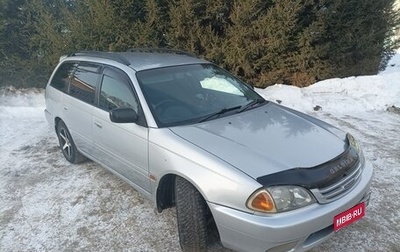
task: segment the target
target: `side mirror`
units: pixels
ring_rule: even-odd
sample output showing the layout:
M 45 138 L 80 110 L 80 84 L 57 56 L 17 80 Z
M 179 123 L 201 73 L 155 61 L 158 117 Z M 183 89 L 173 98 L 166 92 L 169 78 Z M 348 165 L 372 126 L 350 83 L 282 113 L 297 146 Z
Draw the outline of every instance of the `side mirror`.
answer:
M 138 117 L 137 113 L 131 108 L 117 108 L 110 110 L 109 115 L 111 121 L 115 123 L 137 123 L 139 118 Z

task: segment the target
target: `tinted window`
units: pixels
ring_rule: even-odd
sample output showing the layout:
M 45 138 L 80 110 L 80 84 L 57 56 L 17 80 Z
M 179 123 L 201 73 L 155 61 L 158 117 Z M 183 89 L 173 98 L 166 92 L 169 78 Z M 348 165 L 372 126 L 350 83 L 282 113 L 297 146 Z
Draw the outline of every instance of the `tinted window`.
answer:
M 131 108 L 138 112 L 138 104 L 132 91 L 130 83 L 127 76 L 122 72 L 116 70 L 106 69 L 103 77 L 100 94 L 99 103 L 99 107 L 107 111 L 116 108 Z
M 68 89 L 69 79 L 72 74 L 74 67 L 78 64 L 74 63 L 64 63 L 58 68 L 51 81 L 50 86 L 51 86 L 63 92 L 67 93 Z
M 74 97 L 81 100 L 91 104 L 94 104 L 96 85 L 100 75 L 99 73 L 100 69 L 100 66 L 92 64 L 86 64 L 82 65 L 79 65 L 72 78 L 70 84 L 70 88 L 69 93 Z

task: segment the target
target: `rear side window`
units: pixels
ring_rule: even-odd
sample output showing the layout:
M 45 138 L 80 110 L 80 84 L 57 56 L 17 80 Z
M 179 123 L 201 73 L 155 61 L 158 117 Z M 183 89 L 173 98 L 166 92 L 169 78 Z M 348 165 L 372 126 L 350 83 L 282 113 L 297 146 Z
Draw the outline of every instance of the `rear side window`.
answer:
M 58 68 L 51 81 L 50 86 L 51 86 L 65 93 L 69 92 L 68 91 L 68 87 L 69 81 L 73 71 L 77 64 L 75 63 L 64 63 Z
M 93 64 L 89 64 L 85 63 L 86 64 L 79 65 L 74 73 L 70 83 L 70 87 L 69 91 L 70 95 L 78 99 L 90 104 L 94 104 L 95 98 L 95 92 L 97 83 L 99 79 L 100 75 L 101 66 Z

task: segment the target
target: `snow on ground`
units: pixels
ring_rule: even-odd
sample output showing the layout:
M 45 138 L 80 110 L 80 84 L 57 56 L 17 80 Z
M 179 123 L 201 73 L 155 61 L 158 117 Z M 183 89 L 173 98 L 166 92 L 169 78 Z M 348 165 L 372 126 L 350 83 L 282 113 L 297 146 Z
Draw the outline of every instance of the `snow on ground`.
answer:
M 310 112 L 314 110 L 321 110 L 325 112 L 339 113 L 341 114 L 370 111 L 385 110 L 389 107 L 394 106 L 400 109 L 400 54 L 396 54 L 390 62 L 386 70 L 375 76 L 368 76 L 350 77 L 342 79 L 330 79 L 322 81 L 305 88 L 301 88 L 278 84 L 259 91 L 265 98 L 273 101 L 277 101 L 283 105 L 289 107 L 305 112 Z
M 1 90 L 0 96 L 0 251 L 70 251 L 74 250 L 97 251 L 179 251 L 174 208 L 159 214 L 149 202 L 124 182 L 93 162 L 88 162 L 78 165 L 69 164 L 63 157 L 58 147 L 54 131 L 48 127 L 43 114 L 44 104 L 44 91 L 30 89 L 28 90 Z M 258 91 L 268 99 L 310 114 L 352 133 L 363 145 L 366 158 L 373 163 L 375 174 L 372 185 L 372 196 L 365 218 L 341 231 L 312 251 L 400 251 L 400 195 L 398 187 L 400 183 L 400 57 L 398 53 L 390 62 L 387 70 L 377 75 L 326 80 L 306 88 L 277 85 Z

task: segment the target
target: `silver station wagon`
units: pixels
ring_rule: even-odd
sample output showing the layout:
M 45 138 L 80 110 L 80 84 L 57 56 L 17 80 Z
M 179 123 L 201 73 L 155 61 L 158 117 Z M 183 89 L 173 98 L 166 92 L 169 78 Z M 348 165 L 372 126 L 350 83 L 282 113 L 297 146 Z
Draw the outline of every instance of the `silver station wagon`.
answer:
M 266 100 L 259 95 L 249 86 L 216 65 L 183 52 L 159 49 L 134 49 L 128 52 L 78 52 L 61 58 L 46 87 L 46 118 L 56 132 L 63 155 L 70 163 L 78 163 L 88 158 L 100 164 L 126 181 L 153 201 L 159 212 L 167 208 L 176 207 L 180 245 L 183 251 L 202 251 L 219 244 L 236 251 L 302 251 L 310 249 L 328 238 L 340 229 L 362 218 L 369 200 L 371 179 L 373 172 L 371 164 L 364 159 L 362 149 L 353 136 L 315 118 Z

